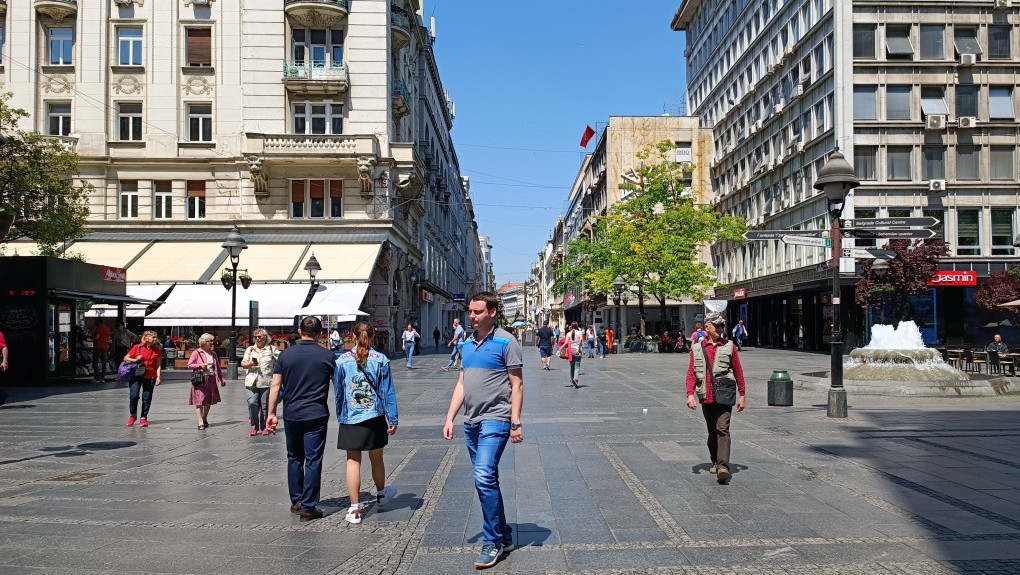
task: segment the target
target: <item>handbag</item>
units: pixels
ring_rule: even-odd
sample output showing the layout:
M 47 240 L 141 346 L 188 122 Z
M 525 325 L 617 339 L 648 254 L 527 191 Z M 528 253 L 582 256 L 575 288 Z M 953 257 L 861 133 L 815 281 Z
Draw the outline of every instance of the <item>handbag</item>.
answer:
M 127 362 L 121 362 L 118 367 L 117 374 L 117 380 L 123 383 L 130 383 L 135 376 L 136 364 Z
M 570 352 L 568 347 L 570 344 L 565 339 L 560 348 L 558 355 L 560 358 L 569 360 Z
M 134 377 L 144 377 L 148 368 L 143 364 L 145 363 L 138 363 L 134 365 Z
M 734 378 L 730 377 L 717 377 L 712 373 L 711 380 L 714 403 L 727 406 L 734 406 L 736 403 L 737 389 L 737 384 Z M 714 370 L 714 361 L 710 363 L 707 356 L 704 346 L 702 344 L 701 349 L 711 374 Z M 702 388 L 700 391 L 696 388 L 699 398 L 704 398 L 704 382 L 699 382 L 698 387 Z
M 191 384 L 196 387 L 203 385 L 205 381 L 205 377 L 204 373 L 200 370 L 193 370 L 191 377 Z

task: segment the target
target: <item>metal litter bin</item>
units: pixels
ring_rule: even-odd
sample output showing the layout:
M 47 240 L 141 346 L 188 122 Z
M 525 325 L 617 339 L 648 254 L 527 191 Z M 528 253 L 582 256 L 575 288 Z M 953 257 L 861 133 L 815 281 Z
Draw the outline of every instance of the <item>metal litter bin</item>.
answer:
M 774 370 L 768 381 L 767 392 L 767 402 L 769 406 L 793 406 L 793 382 L 786 370 Z

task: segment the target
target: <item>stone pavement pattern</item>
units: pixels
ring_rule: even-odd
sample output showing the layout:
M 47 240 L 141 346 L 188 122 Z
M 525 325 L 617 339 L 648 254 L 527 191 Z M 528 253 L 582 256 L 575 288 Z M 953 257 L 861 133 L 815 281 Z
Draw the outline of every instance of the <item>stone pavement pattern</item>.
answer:
M 1020 430 L 1018 397 L 947 399 L 850 397 L 849 420 L 825 418 L 825 393 L 797 389 L 794 408 L 766 406 L 766 382 L 773 368 L 788 369 L 792 376 L 826 369 L 828 356 L 764 349 L 742 353 L 748 381 L 748 410 L 734 416 L 733 479 L 719 486 L 709 471 L 703 418 L 683 405 L 687 355 L 632 354 L 582 361 L 581 389 L 569 387 L 567 362 L 556 360 L 553 372 L 540 371 L 536 350 L 526 347 L 524 443 L 507 447 L 500 469 L 507 510 L 518 547 L 490 571 L 519 573 L 762 574 L 865 574 L 1020 573 L 1020 456 L 1015 446 Z M 454 442 L 441 439 L 441 427 L 456 374 L 442 372 L 446 354 L 418 356 L 413 372 L 394 362 L 402 424 L 386 451 L 388 478 L 401 492 L 386 509 L 369 507 L 362 525 L 349 525 L 342 519 L 349 500 L 343 479 L 345 460 L 335 447 L 336 425 L 331 424 L 324 467 L 323 520 L 301 523 L 288 512 L 283 435 L 248 438 L 243 386 L 232 382 L 212 411 L 209 430 L 198 432 L 184 372 L 156 389 L 149 428 L 127 428 L 127 389 L 114 385 L 11 389 L 12 399 L 0 412 L 0 574 L 190 573 L 223 575 L 471 573 L 482 525 L 460 427 Z M 374 495 L 365 461 L 362 499 Z

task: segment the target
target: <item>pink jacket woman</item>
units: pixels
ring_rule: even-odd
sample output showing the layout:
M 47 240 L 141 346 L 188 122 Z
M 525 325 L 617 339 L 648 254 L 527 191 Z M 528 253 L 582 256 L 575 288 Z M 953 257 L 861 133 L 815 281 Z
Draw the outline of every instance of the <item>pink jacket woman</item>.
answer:
M 201 370 L 205 376 L 204 383 L 199 386 L 192 385 L 189 404 L 195 406 L 198 420 L 198 430 L 204 430 L 209 426 L 208 415 L 211 406 L 220 402 L 221 398 L 216 384 L 226 387 L 218 356 L 213 350 L 215 337 L 207 333 L 199 337 L 199 348 L 193 352 L 189 359 L 188 368 L 194 370 Z

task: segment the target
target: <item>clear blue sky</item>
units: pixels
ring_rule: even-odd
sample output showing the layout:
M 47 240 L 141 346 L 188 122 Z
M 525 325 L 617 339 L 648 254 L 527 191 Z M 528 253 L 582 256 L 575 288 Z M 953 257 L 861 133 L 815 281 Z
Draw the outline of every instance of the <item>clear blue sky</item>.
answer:
M 586 124 L 600 130 L 610 115 L 647 115 L 674 114 L 685 88 L 684 33 L 670 31 L 669 24 L 681 0 L 632 0 L 628 2 L 556 0 L 541 2 L 499 2 L 472 0 L 424 0 L 425 23 L 433 15 L 437 21 L 436 57 L 443 83 L 457 105 L 453 136 L 463 175 L 470 177 L 472 197 L 480 233 L 491 237 L 496 284 L 525 281 L 537 254 L 549 238 L 558 216 L 565 211 L 567 196 L 585 153 L 579 144 Z

